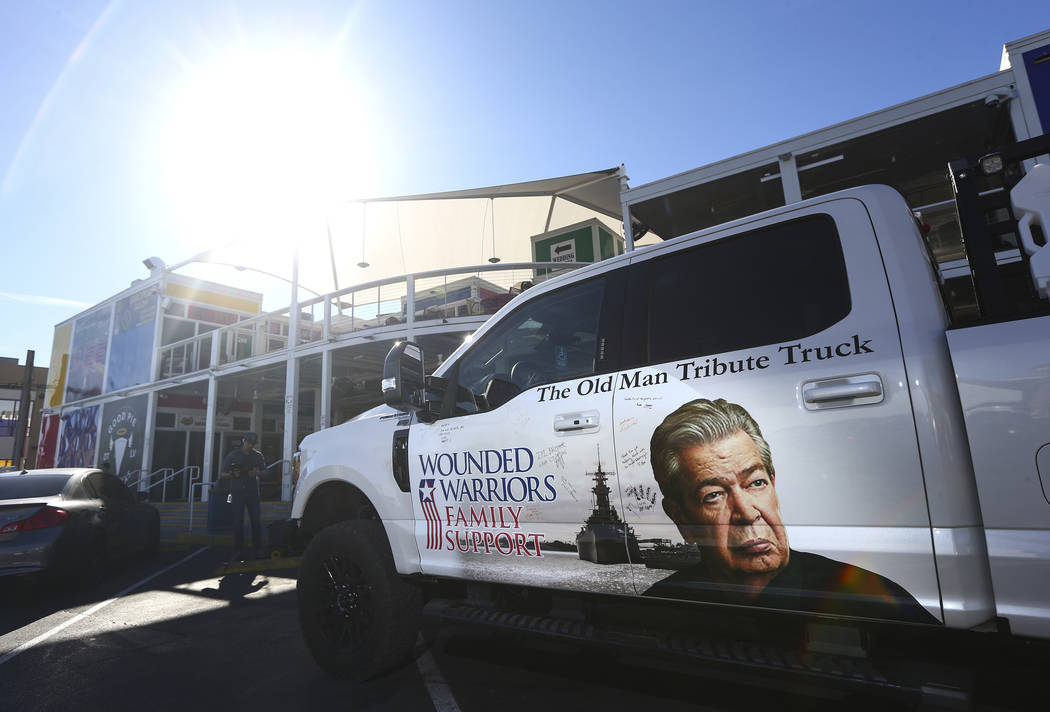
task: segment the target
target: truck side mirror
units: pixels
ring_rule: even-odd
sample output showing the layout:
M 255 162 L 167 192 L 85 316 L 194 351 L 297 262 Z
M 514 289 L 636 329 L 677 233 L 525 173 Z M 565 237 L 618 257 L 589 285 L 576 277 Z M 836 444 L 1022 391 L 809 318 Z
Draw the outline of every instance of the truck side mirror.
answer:
M 383 397 L 386 404 L 394 408 L 401 409 L 419 407 L 418 396 L 424 386 L 423 352 L 417 344 L 406 342 L 396 342 L 387 355 L 384 364 L 382 384 Z

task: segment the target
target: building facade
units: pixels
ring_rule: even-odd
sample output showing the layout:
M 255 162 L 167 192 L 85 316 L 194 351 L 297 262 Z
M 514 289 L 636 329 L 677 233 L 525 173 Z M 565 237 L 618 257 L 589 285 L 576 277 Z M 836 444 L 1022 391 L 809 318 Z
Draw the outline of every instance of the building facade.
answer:
M 41 419 L 48 368 L 33 365 L 31 373 L 27 373 L 28 363 L 20 364 L 18 358 L 0 358 L 0 467 L 35 467 L 36 463 Z M 27 410 L 27 422 L 22 421 L 22 402 L 27 376 L 29 376 L 29 406 Z M 19 438 L 23 439 L 21 449 L 15 444 Z
M 927 96 L 638 187 L 628 188 L 623 169 L 475 191 L 387 200 L 487 199 L 543 196 L 551 201 L 542 229 L 529 236 L 533 263 L 469 265 L 404 275 L 346 287 L 274 312 L 261 313 L 261 294 L 186 278 L 160 266 L 148 278 L 57 326 L 44 408 L 40 466 L 92 466 L 104 463 L 154 498 L 205 498 L 222 456 L 246 430 L 256 431 L 270 467 L 263 496 L 290 499 L 292 490 L 290 457 L 305 434 L 341 423 L 379 403 L 383 360 L 393 342 L 406 338 L 421 343 L 430 373 L 517 290 L 580 263 L 565 258 L 601 259 L 630 248 L 643 233 L 668 239 L 779 206 L 861 184 L 882 183 L 895 187 L 930 228 L 928 239 L 953 310 L 962 315 L 976 306 L 946 163 L 955 158 L 973 158 L 1002 145 L 1048 133 L 1050 126 L 1050 34 L 1050 30 L 1005 45 L 999 71 Z M 561 198 L 594 211 L 584 223 L 552 224 L 555 202 Z M 1007 235 L 996 251 L 1001 263 L 1019 259 L 1018 244 Z M 566 235 L 584 235 L 569 245 Z M 990 182 L 987 191 L 1003 190 Z

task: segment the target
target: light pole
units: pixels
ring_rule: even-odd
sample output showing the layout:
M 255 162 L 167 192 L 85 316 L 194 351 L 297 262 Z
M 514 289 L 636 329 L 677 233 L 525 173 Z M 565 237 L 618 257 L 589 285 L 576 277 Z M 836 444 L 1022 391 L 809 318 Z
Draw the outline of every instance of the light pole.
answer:
M 298 282 L 297 268 L 298 257 L 297 253 L 293 262 L 294 279 L 290 279 L 281 275 L 257 268 L 244 265 L 215 260 L 210 257 L 215 250 L 210 250 L 198 254 L 171 266 L 164 266 L 164 262 L 155 256 L 143 261 L 152 270 L 158 267 L 155 263 L 160 262 L 159 269 L 168 273 L 172 273 L 179 269 L 193 263 L 208 264 L 229 267 L 239 271 L 252 271 L 276 279 L 283 281 L 293 286 L 297 286 L 314 295 L 320 297 L 324 295 Z

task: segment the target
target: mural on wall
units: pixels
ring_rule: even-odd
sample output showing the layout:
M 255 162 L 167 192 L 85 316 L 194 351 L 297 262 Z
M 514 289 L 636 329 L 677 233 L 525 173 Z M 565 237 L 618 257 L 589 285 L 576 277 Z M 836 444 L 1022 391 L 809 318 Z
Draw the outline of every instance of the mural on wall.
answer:
M 146 419 L 147 401 L 146 394 L 134 397 L 106 403 L 103 407 L 100 431 L 100 446 L 98 458 L 99 465 L 108 461 L 113 473 L 122 478 L 130 472 L 141 468 Z
M 97 311 L 78 318 L 74 325 L 69 372 L 66 387 L 65 402 L 71 402 L 100 394 L 102 390 L 110 322 L 110 311 L 106 307 Z
M 42 419 L 36 463 L 36 468 L 47 468 L 54 467 L 57 453 L 58 435 L 60 423 L 60 416 L 56 414 L 46 416 Z
M 94 463 L 94 455 L 97 438 L 97 427 L 100 407 L 96 405 L 65 412 L 61 415 L 63 425 L 61 433 L 57 467 L 92 467 Z
M 150 381 L 150 367 L 154 343 L 157 295 L 146 289 L 118 301 L 115 305 L 114 326 L 109 355 L 109 366 L 106 378 L 106 391 L 111 392 Z
M 70 345 L 73 327 L 73 323 L 67 323 L 55 327 L 50 365 L 45 395 L 44 406 L 49 408 L 58 406 L 62 404 L 68 370 Z

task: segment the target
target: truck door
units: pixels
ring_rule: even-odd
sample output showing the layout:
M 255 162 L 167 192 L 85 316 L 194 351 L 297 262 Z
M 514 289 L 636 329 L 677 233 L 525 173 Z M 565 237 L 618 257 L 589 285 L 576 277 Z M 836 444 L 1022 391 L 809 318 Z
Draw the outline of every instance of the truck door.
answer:
M 486 328 L 446 372 L 449 389 L 456 389 L 455 403 L 437 422 L 412 424 L 409 439 L 411 486 L 416 489 L 416 536 L 424 573 L 504 583 L 607 592 L 633 593 L 624 524 L 620 519 L 612 434 L 612 390 L 615 346 L 621 322 L 622 275 L 614 272 L 584 280 L 537 294 Z
M 624 366 L 616 375 L 613 424 L 625 515 L 640 545 L 639 565 L 632 568 L 638 595 L 845 615 L 936 622 L 941 614 L 925 491 L 894 310 L 871 220 L 859 199 L 838 199 L 637 254 L 629 269 Z

